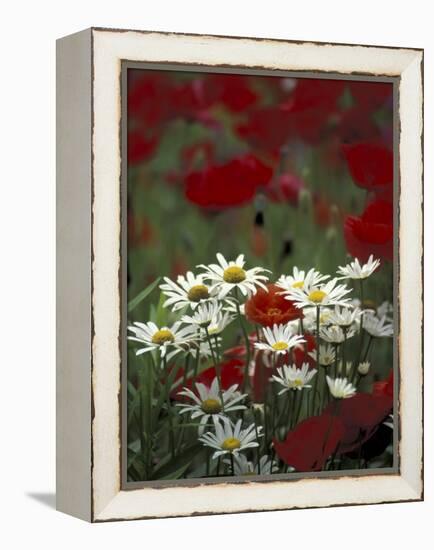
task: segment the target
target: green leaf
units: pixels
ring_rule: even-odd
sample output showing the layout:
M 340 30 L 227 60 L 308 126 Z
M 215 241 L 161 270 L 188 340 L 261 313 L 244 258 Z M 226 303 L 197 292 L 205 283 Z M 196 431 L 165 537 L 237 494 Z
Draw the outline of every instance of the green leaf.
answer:
M 190 465 L 191 461 L 181 467 L 177 470 L 166 475 L 162 477 L 159 477 L 159 479 L 166 480 L 175 479 L 179 479 L 184 473 L 188 468 Z
M 159 282 L 161 278 L 162 277 L 159 277 L 149 285 L 134 298 L 128 302 L 128 307 L 127 305 L 128 312 L 131 312 L 155 289 Z
M 152 479 L 176 479 L 175 475 L 181 475 L 190 465 L 193 460 L 203 448 L 202 446 L 195 444 L 186 449 L 181 453 L 162 465 L 155 468 L 152 475 Z

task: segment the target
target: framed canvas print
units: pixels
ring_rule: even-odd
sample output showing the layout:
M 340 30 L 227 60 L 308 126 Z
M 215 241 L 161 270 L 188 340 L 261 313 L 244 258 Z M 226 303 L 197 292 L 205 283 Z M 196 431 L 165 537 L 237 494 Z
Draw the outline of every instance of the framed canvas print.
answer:
M 57 46 L 57 239 L 57 508 L 91 522 L 419 500 L 423 499 L 422 224 L 423 50 L 102 29 L 94 28 L 60 39 Z

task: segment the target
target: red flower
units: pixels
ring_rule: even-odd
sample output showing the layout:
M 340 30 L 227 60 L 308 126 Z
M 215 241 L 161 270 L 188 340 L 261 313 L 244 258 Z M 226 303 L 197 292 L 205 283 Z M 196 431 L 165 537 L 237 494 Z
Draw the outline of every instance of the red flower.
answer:
M 204 208 L 217 209 L 243 205 L 252 200 L 258 187 L 267 185 L 272 176 L 272 169 L 253 155 L 245 155 L 236 158 L 223 165 L 216 165 L 210 166 L 201 171 L 193 172 L 187 175 L 185 182 L 185 193 L 188 200 Z
M 357 185 L 368 190 L 376 190 L 377 187 L 381 187 L 387 185 L 392 185 L 393 181 L 393 153 L 388 148 L 378 144 L 365 142 L 351 145 L 344 145 L 343 150 L 352 178 Z
M 294 174 L 290 173 L 284 173 L 279 176 L 276 181 L 269 185 L 267 189 L 267 195 L 273 202 L 288 202 L 294 206 L 298 206 L 298 199 L 300 191 L 305 187 L 304 182 Z
M 380 135 L 379 127 L 375 123 L 371 113 L 357 105 L 340 113 L 338 120 L 338 124 L 336 132 L 339 137 L 341 142 L 348 143 L 352 143 L 367 140 L 379 139 Z
M 364 393 L 357 393 L 352 398 L 341 400 L 339 403 L 335 414 L 342 420 L 345 430 L 340 442 L 338 451 L 343 454 L 350 452 L 358 448 L 370 438 L 374 434 L 378 427 L 390 413 L 393 406 L 393 402 L 391 398 L 387 396 L 381 396 Z M 334 402 L 325 409 L 324 414 L 330 414 L 334 409 Z
M 288 432 L 284 441 L 280 442 L 275 439 L 273 441 L 276 452 L 280 459 L 287 464 L 302 472 L 313 471 L 318 471 L 322 469 L 328 457 L 330 456 L 337 450 L 345 431 L 343 423 L 339 417 L 328 414 L 322 414 L 321 416 L 311 417 L 298 424 L 293 430 Z
M 311 368 L 316 367 L 316 361 L 308 354 L 316 349 L 316 340 L 314 336 L 305 332 L 302 337 L 307 341 L 303 344 L 299 344 L 292 349 L 294 362 L 299 369 L 303 363 L 308 363 Z
M 250 78 L 245 76 L 235 75 L 213 75 L 208 82 L 208 86 L 214 91 L 219 101 L 225 105 L 229 110 L 236 113 L 240 112 L 254 104 L 258 99 L 258 94 L 250 87 Z
M 145 128 L 154 127 L 162 123 L 169 115 L 169 81 L 165 75 L 157 71 L 128 71 L 128 116 L 130 121 Z
M 240 137 L 247 140 L 253 146 L 261 150 L 276 151 L 294 135 L 293 128 L 293 116 L 289 113 L 279 108 L 273 107 L 266 107 L 253 110 L 248 113 L 246 121 L 237 125 L 235 130 Z
M 382 200 L 376 200 L 367 206 L 361 217 L 351 216 L 347 216 L 344 223 L 344 234 L 348 250 L 355 257 L 359 258 L 360 261 L 366 261 L 370 254 L 379 257 L 391 260 L 393 259 L 393 208 L 390 202 Z
M 345 83 L 339 80 L 309 79 L 299 79 L 293 94 L 289 100 L 281 106 L 282 110 L 286 110 L 293 115 L 293 121 L 296 134 L 306 142 L 314 144 L 318 143 L 325 134 L 329 123 L 332 122 L 333 118 L 337 111 L 337 101 L 344 91 Z
M 236 384 L 240 387 L 242 386 L 244 378 L 244 368 L 245 362 L 240 359 L 231 359 L 220 364 L 221 372 L 222 389 L 226 390 L 233 385 Z M 202 383 L 209 387 L 217 374 L 215 367 L 211 367 L 197 375 L 196 382 Z M 193 378 L 191 377 L 187 379 L 185 384 L 181 383 L 171 394 L 171 398 L 176 400 L 185 399 L 181 396 L 177 396 L 182 387 L 186 387 L 194 391 L 193 386 Z M 182 367 L 177 371 L 176 379 L 177 381 L 182 380 L 184 375 L 184 371 Z
M 154 152 L 157 145 L 157 138 L 153 137 L 147 140 L 142 133 L 138 130 L 128 131 L 128 164 L 137 164 L 145 160 L 151 156 Z
M 393 399 L 394 379 L 393 374 L 393 370 L 391 370 L 389 375 L 387 379 L 382 381 L 374 382 L 372 391 L 373 395 L 378 396 L 385 396 Z
M 303 312 L 294 306 L 293 302 L 284 298 L 281 294 L 282 290 L 274 284 L 267 284 L 268 292 L 262 289 L 258 289 L 257 293 L 247 300 L 245 304 L 245 310 L 246 316 L 251 322 L 259 324 L 266 327 L 271 327 L 275 324 L 284 324 L 295 319 L 303 318 Z
M 354 81 L 348 83 L 351 94 L 360 107 L 365 106 L 374 109 L 381 107 L 386 101 L 388 99 L 392 97 L 393 88 L 393 84 L 389 83 L 358 82 Z

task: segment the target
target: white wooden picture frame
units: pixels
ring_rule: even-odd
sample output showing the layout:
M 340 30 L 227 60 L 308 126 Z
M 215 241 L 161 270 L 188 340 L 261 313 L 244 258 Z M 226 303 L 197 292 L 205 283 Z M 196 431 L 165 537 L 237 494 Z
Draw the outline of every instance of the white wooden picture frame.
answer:
M 91 522 L 153 518 L 421 500 L 423 496 L 423 371 L 422 360 L 423 290 L 423 50 L 412 49 L 179 34 L 92 28 L 58 40 L 57 48 L 57 506 L 59 510 Z M 397 342 L 397 403 L 396 422 L 399 428 L 396 443 L 398 466 L 393 472 L 361 475 L 307 476 L 261 481 L 211 483 L 199 479 L 196 483 L 160 486 L 125 487 L 122 480 L 121 329 L 122 293 L 120 279 L 122 266 L 121 245 L 122 224 L 121 173 L 123 154 L 121 143 L 121 75 L 123 62 L 132 62 L 276 71 L 360 78 L 392 77 L 398 92 L 397 112 L 398 154 L 396 209 L 398 227 L 396 277 L 399 312 Z

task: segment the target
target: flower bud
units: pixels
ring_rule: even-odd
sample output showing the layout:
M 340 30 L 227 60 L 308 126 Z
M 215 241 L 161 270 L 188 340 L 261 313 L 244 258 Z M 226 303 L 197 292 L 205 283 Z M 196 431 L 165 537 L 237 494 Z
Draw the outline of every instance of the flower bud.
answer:
M 362 376 L 363 376 L 367 375 L 370 369 L 370 363 L 368 362 L 363 362 L 359 364 L 357 369 L 359 374 Z

